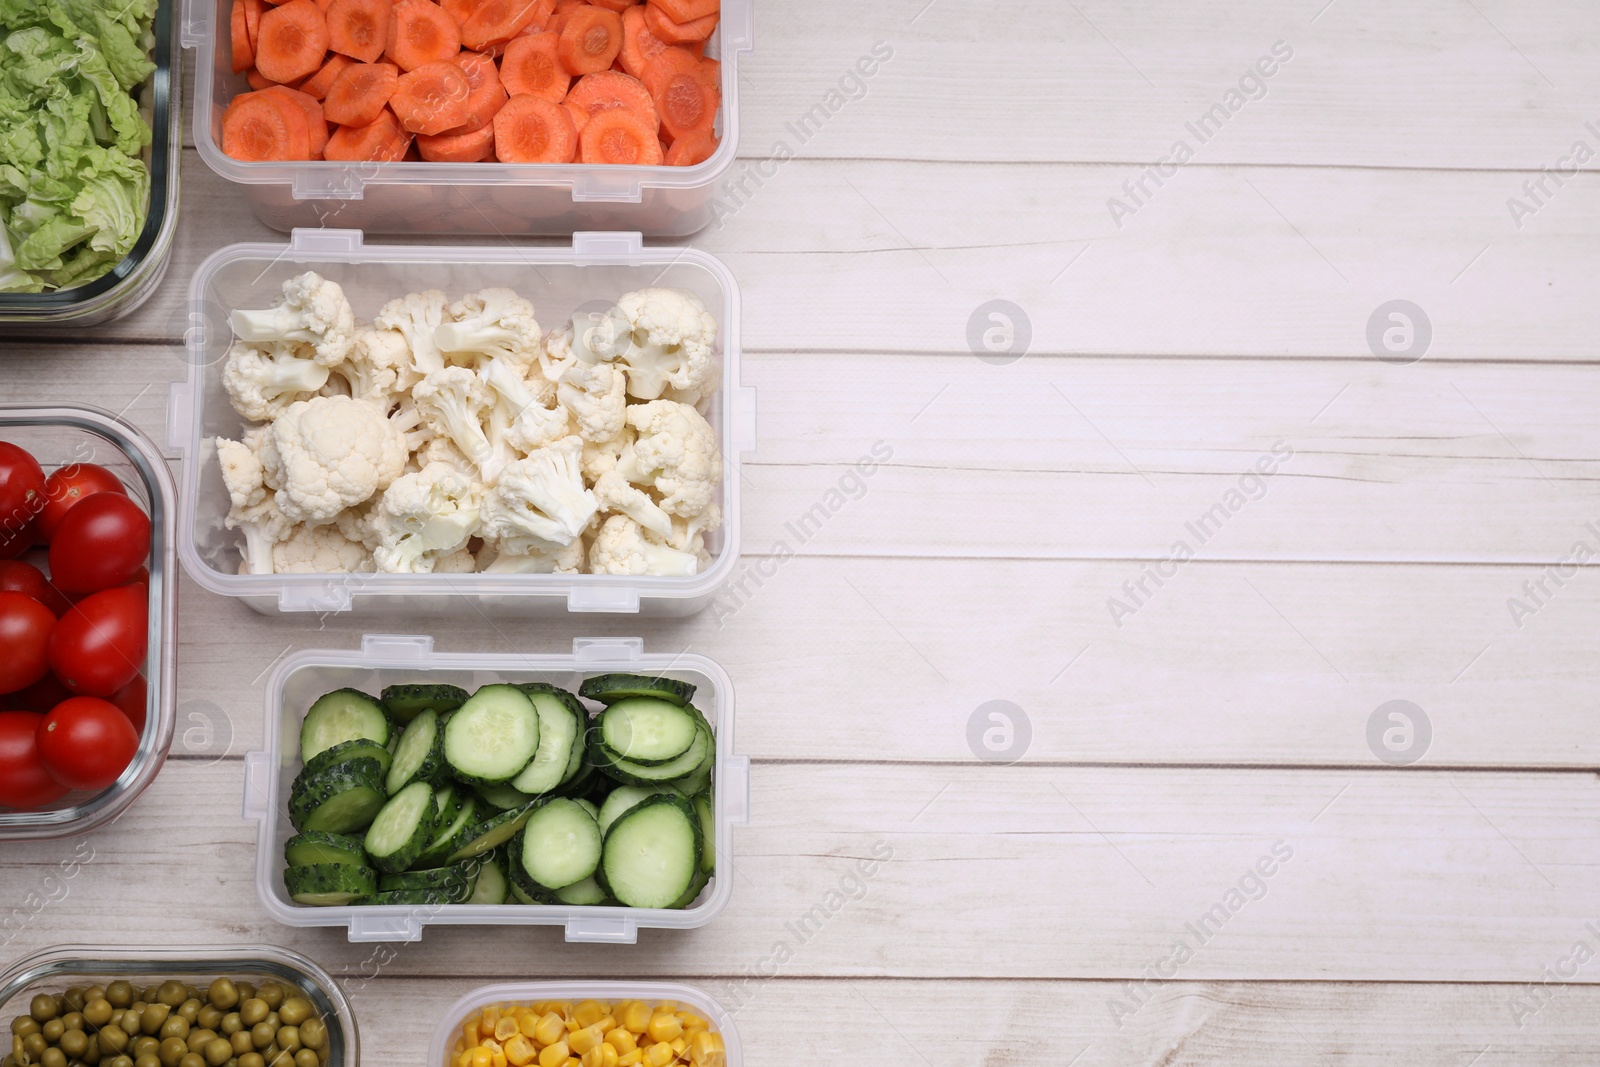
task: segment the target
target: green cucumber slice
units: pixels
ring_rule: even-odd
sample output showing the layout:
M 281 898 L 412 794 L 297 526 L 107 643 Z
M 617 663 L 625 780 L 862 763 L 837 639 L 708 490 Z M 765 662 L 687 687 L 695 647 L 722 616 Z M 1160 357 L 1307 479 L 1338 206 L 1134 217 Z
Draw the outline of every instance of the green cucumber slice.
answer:
M 674 794 L 660 794 L 646 799 L 618 818 L 612 825 L 604 843 L 602 863 L 603 881 L 613 898 L 625 906 L 649 908 L 672 908 L 688 893 L 699 871 L 701 840 L 699 822 L 688 799 Z
M 307 776 L 316 775 L 330 768 L 359 757 L 367 756 L 377 760 L 383 772 L 387 773 L 393 758 L 389 749 L 369 739 L 360 738 L 338 743 L 319 753 L 304 764 L 301 774 Z
M 490 786 L 477 786 L 473 789 L 484 802 L 495 809 L 503 811 L 523 807 L 535 799 L 534 795 L 522 791 L 510 783 Z
M 506 903 L 509 890 L 509 884 L 504 868 L 504 860 L 498 851 L 482 858 L 478 865 L 477 875 L 471 892 L 464 903 L 471 905 L 502 905 Z
M 436 907 L 457 903 L 456 893 L 452 891 L 415 889 L 406 890 L 380 891 L 353 901 L 355 906 L 391 906 Z
M 300 737 L 302 763 L 308 763 L 317 755 L 339 743 L 359 739 L 368 739 L 386 748 L 390 741 L 392 730 L 385 708 L 368 694 L 355 689 L 345 688 L 326 694 L 313 703 L 302 722 Z
M 361 839 L 354 836 L 324 832 L 315 831 L 291 837 L 284 846 L 285 861 L 290 867 L 327 864 L 346 864 L 365 866 L 367 862 Z
M 378 890 L 385 891 L 416 889 L 428 889 L 447 890 L 470 886 L 476 873 L 473 865 L 464 863 L 449 867 L 384 874 L 379 877 Z
M 434 782 L 443 770 L 443 736 L 440 730 L 438 712 L 426 709 L 418 714 L 404 730 L 394 751 L 394 757 L 386 778 L 386 789 L 392 797 L 414 781 Z
M 510 782 L 517 777 L 534 757 L 539 747 L 540 718 L 528 696 L 514 685 L 494 684 L 482 687 L 448 718 L 444 728 L 444 756 L 455 778 L 473 784 L 492 785 Z
M 450 824 L 441 823 L 427 849 L 413 866 L 420 868 L 428 868 L 446 865 L 451 855 L 469 840 L 469 836 L 482 814 L 482 810 L 474 798 L 466 797 Z
M 469 695 L 465 689 L 449 684 L 398 684 L 383 688 L 380 700 L 398 722 L 408 724 L 423 711 L 432 711 L 441 716 L 456 709 L 468 699 Z
M 671 679 L 623 673 L 613 673 L 591 677 L 580 684 L 579 695 L 608 705 L 630 697 L 648 697 L 667 701 L 680 706 L 688 705 L 696 690 L 696 685 Z
M 556 891 L 553 895 L 557 901 L 564 904 L 580 906 L 589 906 L 606 904 L 608 897 L 604 890 L 598 883 L 593 875 Z
M 345 835 L 366 828 L 382 808 L 385 797 L 380 766 L 375 758 L 359 757 L 313 776 L 297 778 L 289 800 L 290 821 L 298 832 L 323 831 Z
M 288 867 L 284 875 L 286 890 L 296 903 L 312 906 L 340 906 L 349 904 L 376 890 L 376 874 L 370 868 L 351 864 L 333 863 L 306 864 Z
M 698 738 L 700 721 L 697 715 L 683 706 L 655 698 L 631 697 L 614 702 L 600 715 L 597 726 L 601 742 L 612 756 L 625 761 L 651 766 L 665 765 L 682 758 Z
M 365 837 L 364 846 L 374 867 L 386 873 L 403 871 L 419 858 L 427 848 L 436 829 L 437 805 L 433 788 L 428 782 L 417 781 L 407 786 L 389 800 L 373 820 Z
M 533 810 L 533 805 L 523 808 L 497 813 L 479 822 L 468 832 L 466 842 L 449 855 L 448 862 L 454 863 L 480 856 L 514 838 L 523 827 Z
M 556 789 L 565 780 L 575 741 L 586 722 L 586 716 L 555 694 L 536 691 L 526 694 L 539 716 L 540 729 L 538 749 L 529 764 L 511 783 L 518 790 L 526 794 L 537 795 Z
M 590 744 L 590 754 L 600 772 L 615 780 L 628 784 L 647 785 L 673 781 L 691 775 L 709 758 L 714 755 L 714 745 L 708 728 L 702 724 L 697 728 L 695 740 L 679 758 L 663 764 L 646 765 L 623 759 L 610 752 L 606 746 L 597 742 Z
M 708 874 L 714 871 L 716 859 L 714 808 L 710 796 L 704 792 L 692 797 L 692 803 L 698 819 L 702 836 L 701 871 Z
M 565 798 L 554 798 L 535 807 L 525 824 L 521 836 L 520 859 L 522 869 L 531 881 L 547 890 L 556 890 L 590 877 L 599 866 L 602 847 L 601 837 L 593 816 L 576 801 Z

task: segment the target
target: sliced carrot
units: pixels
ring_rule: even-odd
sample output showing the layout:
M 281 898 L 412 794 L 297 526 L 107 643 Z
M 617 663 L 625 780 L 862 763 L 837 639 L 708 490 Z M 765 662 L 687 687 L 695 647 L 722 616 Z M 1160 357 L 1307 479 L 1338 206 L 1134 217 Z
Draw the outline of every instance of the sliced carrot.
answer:
M 700 60 L 682 48 L 672 47 L 659 54 L 650 64 L 642 80 L 655 102 L 662 126 L 675 138 L 691 131 L 712 129 L 719 101 L 717 90 L 708 81 Z
M 314 99 L 323 101 L 329 89 L 341 73 L 355 62 L 349 56 L 335 52 L 330 54 L 328 59 L 321 69 L 300 83 L 298 89 Z
M 278 83 L 270 81 L 260 74 L 254 67 L 245 72 L 246 80 L 252 90 L 259 90 L 267 88 Z
M 659 120 L 653 99 L 641 81 L 629 75 L 607 70 L 586 75 L 577 81 L 568 94 L 567 101 L 591 114 L 597 111 L 617 107 L 630 108 L 647 117 L 652 125 L 659 125 Z
M 254 66 L 254 50 L 248 30 L 245 8 L 245 0 L 233 0 L 230 18 L 231 69 L 235 73 L 242 73 Z
M 482 0 L 472 15 L 461 27 L 462 44 L 465 48 L 478 50 L 503 46 L 532 24 L 545 22 L 553 12 L 555 0 Z
M 619 60 L 625 72 L 641 79 L 650 62 L 671 45 L 659 39 L 649 30 L 644 6 L 633 6 L 623 13 L 624 27 L 624 43 L 619 55 Z M 703 51 L 703 42 L 695 42 L 682 46 L 697 56 Z
M 692 166 L 702 162 L 711 157 L 718 147 L 718 142 L 714 135 L 706 131 L 696 131 L 674 141 L 665 153 L 664 163 L 671 166 Z
M 616 12 L 590 6 L 583 6 L 572 10 L 560 32 L 559 43 L 559 55 L 564 68 L 575 76 L 608 69 L 620 53 L 623 34 L 622 18 Z
M 332 0 L 313 0 L 317 7 L 323 11 L 325 16 L 330 6 Z
M 397 87 L 388 103 L 405 130 L 416 134 L 439 134 L 460 125 L 469 118 L 470 85 L 461 67 L 451 60 L 424 64 L 400 76 Z
M 310 159 L 320 159 L 329 136 L 327 121 L 321 103 L 302 91 L 281 85 L 270 87 L 262 92 L 278 94 L 299 108 L 306 115 L 308 132 Z
M 592 113 L 579 138 L 579 161 L 587 164 L 660 165 L 665 157 L 655 127 L 645 116 L 626 108 L 613 108 Z
M 375 121 L 365 126 L 340 126 L 332 134 L 323 152 L 326 160 L 352 161 L 399 161 L 404 159 L 412 145 L 412 138 L 401 127 L 393 112 L 385 108 Z
M 590 118 L 590 111 L 573 103 L 569 99 L 563 101 L 561 106 L 568 111 L 576 133 L 580 134 Z
M 469 118 L 459 126 L 446 131 L 442 136 L 457 135 L 473 132 L 491 123 L 494 116 L 509 98 L 492 59 L 481 53 L 464 51 L 455 58 L 466 77 L 470 91 L 468 99 Z
M 353 64 L 344 70 L 329 89 L 323 105 L 325 114 L 330 121 L 343 125 L 366 126 L 376 121 L 389 102 L 398 87 L 400 72 L 394 64 L 380 62 L 372 64 Z
M 456 22 L 458 26 L 463 25 L 474 12 L 483 0 L 440 0 L 440 5 Z
M 270 90 L 241 94 L 233 99 L 224 113 L 222 125 L 222 148 L 228 156 L 242 161 L 299 160 L 310 159 L 310 131 L 306 113 L 281 93 Z
M 715 90 L 720 102 L 721 90 L 721 65 L 719 60 L 701 57 L 700 61 L 701 69 L 707 83 Z
M 394 5 L 387 38 L 386 57 L 406 72 L 426 65 L 451 59 L 462 49 L 458 24 L 448 12 L 428 0 L 403 0 Z
M 720 0 L 649 0 L 650 6 L 660 7 L 663 13 L 676 22 L 685 23 L 709 16 L 717 15 L 720 11 Z
M 639 0 L 588 0 L 595 6 L 607 9 L 621 14 L 631 7 L 638 6 Z
M 263 76 L 280 84 L 292 82 L 312 74 L 323 65 L 328 46 L 328 33 L 326 19 L 321 9 L 311 0 L 291 0 L 264 12 L 259 29 L 255 66 Z
M 375 63 L 383 54 L 387 46 L 392 10 L 390 0 L 332 0 L 327 12 L 330 49 L 361 63 Z
M 468 132 L 418 136 L 415 143 L 423 160 L 434 162 L 468 163 L 486 161 L 494 156 L 494 128 L 492 123 Z
M 256 47 L 259 31 L 259 26 L 262 15 L 267 5 L 265 0 L 244 0 L 244 9 L 247 34 L 253 54 Z
M 646 7 L 645 15 L 646 23 L 657 38 L 667 43 L 676 44 L 707 41 L 716 29 L 718 16 L 714 14 L 685 23 L 678 22 L 665 15 L 661 8 L 651 4 Z
M 495 155 L 498 161 L 512 163 L 564 163 L 573 161 L 578 139 L 568 110 L 561 105 L 540 97 L 523 94 L 512 96 L 496 115 L 493 123 Z
M 500 65 L 499 77 L 510 95 L 527 94 L 559 103 L 567 94 L 572 78 L 558 57 L 559 39 L 553 31 L 514 38 L 506 47 Z

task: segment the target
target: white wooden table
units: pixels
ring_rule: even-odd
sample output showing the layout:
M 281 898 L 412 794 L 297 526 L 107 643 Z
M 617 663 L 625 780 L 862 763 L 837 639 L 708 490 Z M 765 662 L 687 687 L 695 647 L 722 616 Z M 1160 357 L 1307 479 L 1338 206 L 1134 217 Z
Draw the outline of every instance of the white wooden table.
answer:
M 760 453 L 746 468 L 746 565 L 770 575 L 735 611 L 676 623 L 588 618 L 497 630 L 465 621 L 395 620 L 383 629 L 435 630 L 442 650 L 563 650 L 577 632 L 643 636 L 651 648 L 692 646 L 723 661 L 739 685 L 739 748 L 753 757 L 753 824 L 738 833 L 735 902 L 715 925 L 684 935 L 646 932 L 636 947 L 567 946 L 555 930 L 437 929 L 393 952 L 272 924 L 254 900 L 252 829 L 239 818 L 243 752 L 260 744 L 262 674 L 287 648 L 354 647 L 364 627 L 330 618 L 320 632 L 182 586 L 179 743 L 158 783 L 118 825 L 89 839 L 94 862 L 0 951 L 7 958 L 61 941 L 275 943 L 298 948 L 353 982 L 368 1063 L 417 1063 L 442 1008 L 474 984 L 511 976 L 669 976 L 699 983 L 735 1005 L 752 1064 L 1589 1063 L 1600 1043 L 1600 886 L 1594 638 L 1600 579 L 1580 568 L 1533 603 L 1522 590 L 1581 540 L 1600 552 L 1595 366 L 1600 185 L 1584 172 L 1523 192 L 1582 142 L 1599 150 L 1600 24 L 1582 1 L 1200 0 L 762 2 L 744 91 L 745 164 L 753 168 L 783 139 L 795 154 L 695 243 L 726 259 L 743 284 L 745 377 L 761 390 Z M 197 261 L 226 241 L 271 238 L 190 150 L 183 155 L 183 225 L 168 282 L 139 314 L 87 338 L 15 341 L 5 353 L 5 397 L 90 400 L 162 436 L 166 382 L 181 375 L 181 295 Z M 1032 737 L 1018 764 L 980 762 L 968 741 L 974 712 L 994 699 L 1020 707 Z M 969 318 L 995 298 L 1021 307 L 1031 336 L 1021 359 L 979 358 L 968 344 Z M 1368 319 L 1393 299 L 1416 304 L 1432 330 L 1423 358 L 1374 357 Z M 790 130 L 880 40 L 893 56 L 802 145 Z M 789 929 L 877 846 L 893 857 L 804 944 Z M 891 458 L 803 544 L 787 530 L 877 446 Z M 9 847 L 2 884 L 20 899 L 74 844 Z M 1412 701 L 1419 733 L 1368 743 L 1374 713 L 1390 700 Z M 1271 77 L 1240 82 L 1281 41 Z M 1274 475 L 1240 481 L 1277 448 Z

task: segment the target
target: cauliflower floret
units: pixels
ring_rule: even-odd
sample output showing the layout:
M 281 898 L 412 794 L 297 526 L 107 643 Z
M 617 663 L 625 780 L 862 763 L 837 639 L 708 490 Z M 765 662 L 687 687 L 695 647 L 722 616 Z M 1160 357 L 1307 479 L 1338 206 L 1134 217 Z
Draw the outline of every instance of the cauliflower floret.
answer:
M 631 484 L 614 470 L 603 472 L 594 483 L 593 491 L 599 511 L 624 514 L 644 528 L 667 540 L 671 538 L 675 521 L 653 501 L 647 493 Z
M 257 506 L 266 495 L 263 466 L 255 452 L 246 444 L 218 437 L 214 442 L 222 475 L 230 497 L 232 511 L 240 511 Z
M 600 476 L 607 471 L 615 471 L 620 455 L 637 439 L 633 428 L 625 425 L 615 438 L 597 443 L 586 441 L 582 459 L 582 468 L 585 479 L 591 484 L 597 482 Z
M 542 574 L 581 574 L 588 554 L 582 538 L 576 538 L 565 546 L 552 546 L 526 553 L 517 554 L 506 552 L 495 553 L 483 569 L 485 573 Z
M 401 476 L 388 487 L 371 513 L 370 522 L 382 541 L 373 554 L 380 571 L 392 573 L 431 573 L 439 558 L 461 549 L 478 530 L 484 490 L 482 486 L 446 463 L 430 464 L 420 472 Z
M 447 464 L 463 475 L 477 475 L 476 465 L 462 453 L 448 436 L 435 436 L 429 438 L 423 446 L 414 453 L 413 462 L 417 464 L 419 470 L 435 463 Z
M 448 308 L 446 318 L 434 331 L 435 346 L 450 359 L 477 367 L 489 359 L 504 360 L 515 368 L 519 376 L 527 374 L 542 353 L 542 336 L 533 304 L 508 288 L 489 288 L 465 297 Z
M 368 552 L 374 552 L 381 543 L 381 536 L 374 524 L 373 517 L 379 500 L 375 499 L 363 505 L 359 505 L 342 511 L 335 519 L 333 523 L 345 538 L 363 545 Z
M 597 442 L 610 440 L 619 434 L 625 423 L 626 395 L 626 378 L 610 363 L 588 364 L 578 361 L 565 372 L 557 388 L 559 403 L 572 413 L 580 436 L 586 441 Z
M 546 336 L 542 353 L 539 358 L 539 366 L 544 379 L 553 385 L 578 361 L 573 349 L 575 327 L 572 321 Z M 585 349 L 590 362 L 598 362 Z
M 696 294 L 682 289 L 650 288 L 623 294 L 613 313 L 589 331 L 587 347 L 601 360 L 616 360 L 627 368 L 627 395 L 643 400 L 658 400 L 669 386 L 682 395 L 702 396 L 714 390 L 719 372 L 713 351 L 718 329 L 717 322 Z M 619 324 L 619 316 L 631 328 L 625 333 Z M 573 350 L 581 361 L 583 354 L 576 344 Z
M 375 492 L 387 488 L 403 471 L 408 453 L 404 437 L 375 405 L 344 397 L 325 397 L 294 403 L 272 425 L 272 446 L 262 458 L 265 472 L 281 487 L 276 494 L 278 506 L 290 520 L 318 525 L 334 521 L 340 512 L 371 497 Z
M 676 402 L 659 400 L 627 408 L 627 422 L 639 433 L 636 441 L 622 451 L 615 470 L 631 483 L 656 489 L 662 510 L 672 515 L 691 516 L 704 512 L 713 503 L 722 475 L 722 461 L 713 427 L 692 407 Z
M 449 438 L 466 457 L 481 468 L 493 460 L 494 450 L 486 435 L 482 421 L 494 401 L 494 396 L 476 372 L 466 367 L 448 366 L 428 374 L 412 390 L 412 399 L 423 422 L 435 433 Z M 491 484 L 493 480 L 486 476 L 483 480 Z
M 697 574 L 700 562 L 695 554 L 650 541 L 642 527 L 625 515 L 613 515 L 601 527 L 589 552 L 590 573 L 601 574 L 686 576 Z
M 671 520 L 672 531 L 666 538 L 668 544 L 681 550 L 703 552 L 704 534 L 722 527 L 723 515 L 720 506 L 713 504 L 700 514 L 687 517 L 674 516 Z
M 477 563 L 471 551 L 464 545 L 453 552 L 440 556 L 435 562 L 431 572 L 435 573 L 465 574 L 477 571 Z
M 273 565 L 277 573 L 352 573 L 372 570 L 372 562 L 364 545 L 347 539 L 335 525 L 313 526 L 298 524 L 287 538 L 272 548 Z
M 495 542 L 502 553 L 528 554 L 554 545 L 568 545 L 580 535 L 597 509 L 594 494 L 584 487 L 580 466 L 582 439 L 572 435 L 508 465 L 484 504 L 482 537 Z
M 435 288 L 419 293 L 415 293 L 387 302 L 375 317 L 373 325 L 381 329 L 398 331 L 404 338 L 410 352 L 410 371 L 416 378 L 441 369 L 445 366 L 444 358 L 435 344 L 434 332 L 445 318 L 448 302 L 447 295 Z
M 274 419 L 291 404 L 316 392 L 328 382 L 329 370 L 311 359 L 297 358 L 293 346 L 283 344 L 259 345 L 238 341 L 231 346 L 223 370 L 223 385 L 235 410 L 244 418 L 259 422 Z
M 312 271 L 288 279 L 283 286 L 283 299 L 277 306 L 264 310 L 235 310 L 230 317 L 230 323 L 237 336 L 247 342 L 292 342 L 313 347 L 315 363 L 330 368 L 346 359 L 354 339 L 355 322 L 352 308 L 341 287 Z
M 415 382 L 417 377 L 410 367 L 411 354 L 404 335 L 395 330 L 363 325 L 357 329 L 350 351 L 345 360 L 332 368 L 331 386 L 337 380 L 343 383 L 349 395 L 381 405 L 387 411 L 393 404 L 396 394 L 404 394 Z
M 232 508 L 224 521 L 226 529 L 239 529 L 246 538 L 242 554 L 241 574 L 270 574 L 274 572 L 273 548 L 277 543 L 290 536 L 295 527 L 277 506 L 274 496 L 264 493 L 255 503 L 242 508 Z

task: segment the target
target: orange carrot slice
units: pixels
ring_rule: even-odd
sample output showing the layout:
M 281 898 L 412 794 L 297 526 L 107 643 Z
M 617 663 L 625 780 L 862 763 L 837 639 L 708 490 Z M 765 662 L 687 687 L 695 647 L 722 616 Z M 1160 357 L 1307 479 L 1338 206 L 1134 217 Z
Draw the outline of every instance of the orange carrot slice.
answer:
M 306 115 L 308 132 L 310 159 L 320 158 L 329 136 L 327 122 L 321 103 L 302 91 L 281 85 L 268 87 L 264 92 L 278 94 L 299 108 Z
M 623 34 L 622 18 L 616 12 L 590 6 L 573 8 L 560 32 L 559 55 L 565 70 L 576 76 L 608 69 L 620 53 Z
M 652 4 L 646 7 L 645 14 L 646 24 L 657 38 L 667 43 L 676 44 L 707 41 L 716 28 L 719 16 L 714 14 L 685 23 L 676 22 L 665 14 L 660 8 Z
M 675 138 L 692 131 L 710 130 L 713 126 L 718 105 L 718 92 L 707 80 L 701 61 L 683 49 L 672 47 L 659 54 L 650 64 L 642 80 L 655 102 L 662 127 Z
M 458 26 L 462 26 L 484 0 L 440 0 L 440 5 L 456 22 Z
M 256 53 L 256 68 L 267 79 L 282 84 L 292 82 L 312 74 L 323 65 L 328 46 L 328 35 L 326 19 L 321 9 L 311 0 L 288 0 L 288 2 L 264 12 L 260 23 Z
M 452 59 L 461 49 L 459 26 L 450 14 L 429 0 L 402 0 L 393 6 L 385 54 L 388 59 L 404 71 L 411 71 L 428 64 Z
M 389 105 L 405 130 L 415 134 L 439 134 L 460 125 L 469 118 L 470 85 L 461 67 L 454 61 L 446 60 L 424 64 L 400 76 L 396 90 L 389 100 Z
M 327 61 L 320 70 L 300 83 L 298 89 L 314 99 L 323 100 L 334 82 L 342 72 L 354 63 L 348 56 L 335 52 L 330 54 Z
M 476 50 L 500 48 L 535 22 L 542 24 L 553 12 L 555 0 L 483 0 L 461 28 L 462 45 L 466 48 Z
M 665 157 L 655 127 L 646 117 L 627 108 L 614 108 L 592 113 L 579 138 L 579 161 L 587 164 L 660 165 Z
M 383 54 L 387 46 L 393 8 L 389 0 L 332 0 L 327 12 L 330 49 L 362 63 L 375 63 Z
M 720 11 L 720 0 L 649 0 L 651 6 L 659 7 L 663 13 L 675 22 L 686 23 L 705 17 L 717 15 Z
M 507 92 L 513 96 L 523 94 L 558 102 L 567 95 L 572 78 L 558 57 L 559 39 L 553 31 L 514 38 L 507 46 L 501 60 L 499 76 Z
M 244 0 L 244 10 L 246 22 L 246 29 L 251 49 L 253 54 L 256 47 L 259 31 L 260 20 L 267 5 L 264 0 Z
M 573 124 L 575 132 L 581 135 L 582 130 L 587 124 L 590 117 L 590 111 L 575 104 L 569 99 L 562 101 L 561 106 L 568 112 Z
M 664 161 L 667 166 L 692 166 L 702 162 L 711 157 L 718 147 L 718 142 L 714 135 L 707 131 L 696 131 L 674 141 L 665 153 Z
M 442 136 L 470 133 L 487 126 L 509 97 L 492 59 L 481 53 L 464 51 L 455 58 L 466 77 L 470 90 L 468 100 L 469 118 L 459 126 L 446 131 Z
M 365 126 L 339 126 L 330 137 L 324 151 L 324 158 L 329 160 L 394 162 L 404 159 L 412 145 L 412 138 L 401 127 L 393 112 L 385 108 L 374 122 Z
M 245 72 L 246 80 L 252 90 L 261 90 L 276 84 L 263 76 L 253 67 Z
M 653 98 L 640 80 L 629 75 L 607 70 L 586 75 L 579 79 L 569 92 L 567 102 L 591 114 L 597 111 L 617 107 L 630 108 L 645 116 L 653 126 L 660 124 Z
M 540 97 L 523 94 L 512 96 L 496 115 L 492 125 L 496 158 L 506 163 L 564 163 L 573 161 L 578 139 L 568 112 L 562 105 Z
M 630 8 L 638 5 L 638 0 L 588 0 L 595 6 L 607 9 L 621 14 Z
M 671 45 L 657 38 L 649 29 L 644 6 L 633 6 L 623 13 L 624 25 L 624 44 L 619 56 L 619 60 L 625 72 L 641 79 L 650 62 Z M 704 42 L 691 42 L 681 45 L 697 57 L 703 52 Z
M 301 160 L 310 158 L 310 131 L 306 113 L 280 93 L 270 90 L 240 94 L 232 100 L 224 113 L 222 125 L 222 150 L 232 158 L 244 161 Z
M 245 10 L 245 0 L 233 0 L 230 19 L 231 64 L 233 73 L 242 73 L 254 66 L 254 49 L 250 39 Z
M 472 131 L 431 135 L 419 135 L 416 140 L 417 149 L 424 160 L 434 162 L 468 163 L 486 161 L 494 156 L 494 129 L 492 122 Z
M 323 105 L 325 114 L 330 121 L 343 125 L 364 126 L 374 123 L 387 106 L 398 87 L 400 70 L 392 64 L 382 62 L 371 64 L 353 64 L 344 70 L 329 89 Z

